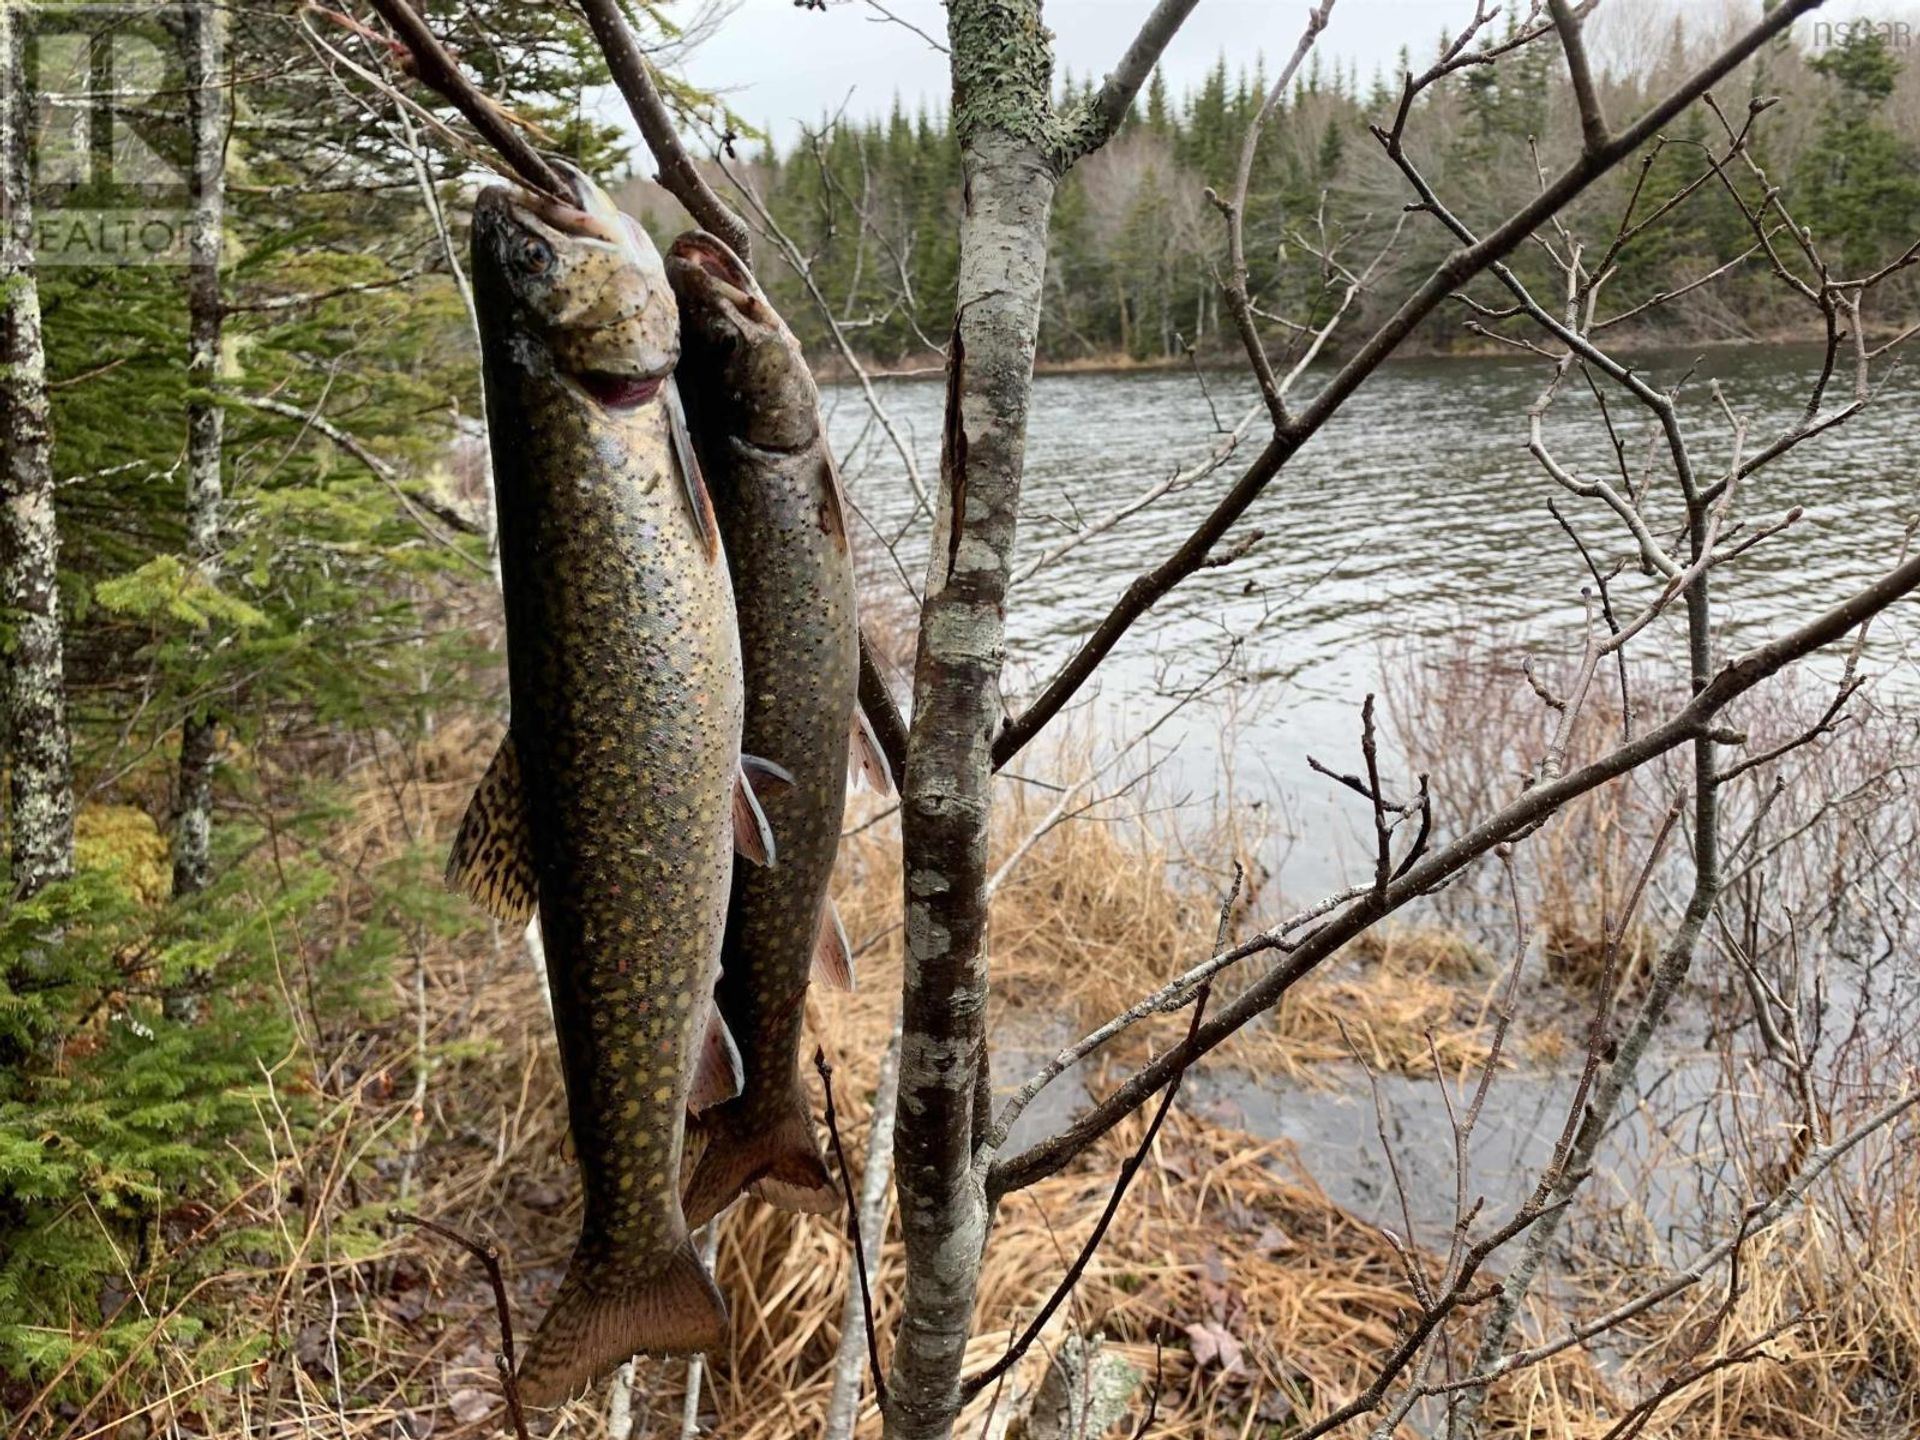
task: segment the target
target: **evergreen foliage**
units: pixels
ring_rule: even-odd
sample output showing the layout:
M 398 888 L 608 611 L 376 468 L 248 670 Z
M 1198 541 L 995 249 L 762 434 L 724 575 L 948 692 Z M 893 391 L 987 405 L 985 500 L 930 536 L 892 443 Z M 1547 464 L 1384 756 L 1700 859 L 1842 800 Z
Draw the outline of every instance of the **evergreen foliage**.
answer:
M 184 533 L 187 314 L 183 272 L 174 266 L 44 267 L 40 275 L 52 397 L 69 698 L 79 808 L 76 874 L 0 916 L 0 1411 L 57 1377 L 61 1394 L 91 1395 L 109 1381 L 135 1400 L 149 1388 L 157 1327 L 185 1339 L 233 1277 L 289 1260 L 299 1235 L 212 1224 L 342 1084 L 319 1057 L 390 1009 L 389 971 L 431 936 L 484 924 L 439 883 L 440 856 L 409 848 L 401 862 L 363 868 L 338 840 L 357 756 L 412 742 L 449 713 L 494 710 L 498 660 L 467 620 L 491 592 L 482 540 L 439 524 L 314 425 L 246 403 L 264 397 L 348 434 L 438 510 L 483 514 L 484 486 L 449 472 L 455 443 L 481 413 L 471 325 L 448 258 L 464 261 L 467 172 L 418 121 L 410 138 L 390 105 L 310 63 L 295 17 L 267 9 L 233 12 L 234 121 L 226 161 L 226 337 L 215 399 L 228 407 L 219 579 L 194 567 Z M 542 127 L 545 143 L 604 176 L 625 160 L 619 133 L 585 103 L 606 74 L 573 12 L 509 5 L 440 4 L 429 15 L 505 103 Z M 171 764 L 183 720 L 209 712 L 224 728 L 216 785 L 214 885 L 191 898 L 170 896 Z M 201 1000 L 191 1024 L 168 1019 L 162 999 L 188 986 Z M 178 113 L 151 119 L 158 145 L 185 139 Z M 337 44 L 374 69 L 385 59 L 343 32 Z M 451 230 L 444 244 L 422 178 Z
M 1218 276 L 1225 263 L 1225 227 L 1204 193 L 1231 193 L 1243 137 L 1269 86 L 1263 60 L 1235 69 L 1222 57 L 1187 94 L 1175 96 L 1157 71 L 1115 141 L 1068 174 L 1058 192 L 1039 357 L 1044 361 L 1177 359 L 1192 345 L 1203 354 L 1232 354 L 1238 342 L 1217 311 Z M 947 335 L 960 198 L 957 149 L 947 116 L 923 106 L 910 119 L 898 102 L 884 119 L 825 121 L 782 155 L 763 150 L 755 181 L 860 351 L 883 365 L 920 357 Z M 1363 89 L 1356 74 L 1318 65 L 1317 51 L 1270 121 L 1254 160 L 1246 211 L 1249 278 L 1260 308 L 1299 324 L 1319 324 L 1345 284 L 1325 256 L 1358 271 L 1403 227 L 1348 333 L 1364 333 L 1379 297 L 1401 293 L 1449 249 L 1447 234 L 1427 216 L 1404 214 L 1404 187 L 1366 128 L 1390 120 L 1408 58 Z M 1756 125 L 1752 150 L 1793 195 L 1835 264 L 1856 273 L 1891 259 L 1920 217 L 1920 167 L 1910 126 L 1919 85 L 1885 43 L 1862 27 L 1839 46 L 1810 60 L 1790 49 L 1766 57 L 1736 81 L 1781 102 Z M 1425 95 L 1409 129 L 1425 169 L 1463 220 L 1484 230 L 1511 213 L 1576 152 L 1577 122 L 1554 47 L 1533 43 L 1489 66 L 1470 67 Z M 1756 237 L 1719 185 L 1703 187 L 1627 250 L 1612 295 L 1623 308 L 1712 271 L 1750 249 Z M 1569 223 L 1603 247 L 1639 187 L 1634 216 L 1642 219 L 1700 174 L 1706 146 L 1726 146 L 1717 125 L 1697 107 L 1574 206 Z M 1651 311 L 1640 324 L 1650 342 L 1755 337 L 1797 318 L 1759 265 Z M 1699 60 L 1700 48 L 1677 21 L 1659 63 L 1645 73 L 1602 76 L 1602 102 L 1615 118 L 1642 111 Z M 801 281 L 774 267 L 772 292 L 814 355 L 833 349 Z M 1436 350 L 1479 344 L 1455 308 L 1427 323 L 1419 342 Z M 1528 281 L 1557 283 L 1549 259 L 1534 249 L 1512 261 Z M 1091 86 L 1066 75 L 1056 104 L 1063 108 Z M 1752 201 L 1758 189 L 1742 165 L 1727 174 Z M 1886 294 L 1897 302 L 1917 293 L 1910 277 Z M 1482 299 L 1501 304 L 1489 281 Z

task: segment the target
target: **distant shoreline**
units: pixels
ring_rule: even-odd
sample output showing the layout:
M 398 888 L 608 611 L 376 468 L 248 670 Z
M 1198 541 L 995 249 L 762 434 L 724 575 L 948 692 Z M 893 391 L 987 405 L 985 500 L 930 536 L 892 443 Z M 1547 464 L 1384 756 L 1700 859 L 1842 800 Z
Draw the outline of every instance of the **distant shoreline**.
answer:
M 1143 360 L 1115 352 L 1036 362 L 1036 376 L 1146 374 L 1186 371 L 1195 367 L 1212 374 L 1244 369 L 1244 360 L 1237 351 L 1210 351 L 1198 356 L 1157 357 Z M 1795 346 L 1816 347 L 1822 338 L 1798 328 L 1777 330 L 1752 336 L 1671 337 L 1653 333 L 1626 335 L 1608 341 L 1608 353 L 1628 355 L 1689 350 L 1722 350 L 1755 347 Z M 1530 358 L 1511 346 L 1479 341 L 1445 348 L 1413 343 L 1401 346 L 1386 363 L 1408 360 Z M 912 362 L 861 361 L 871 379 L 914 383 L 943 379 L 945 364 L 931 356 Z M 836 353 L 813 362 L 814 377 L 822 384 L 852 383 L 855 374 Z M 1877 343 L 1900 335 L 1904 326 L 1871 327 L 1868 342 Z M 1343 357 L 1336 351 L 1318 363 L 1323 367 Z

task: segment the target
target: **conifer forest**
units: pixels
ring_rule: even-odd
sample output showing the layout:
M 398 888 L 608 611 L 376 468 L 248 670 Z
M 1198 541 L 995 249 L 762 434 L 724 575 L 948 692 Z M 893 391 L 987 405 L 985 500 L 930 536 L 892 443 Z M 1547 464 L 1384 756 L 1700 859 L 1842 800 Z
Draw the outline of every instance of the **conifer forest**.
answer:
M 1893 1440 L 1920 1435 L 1920 207 L 1920 11 L 1828 0 L 1313 0 L 1233 9 L 1233 41 L 1197 60 L 1216 0 L 1101 0 L 1098 55 L 1067 0 L 0 0 L 0 1433 L 26 1440 L 642 1440 L 1320 1440 Z M 900 67 L 790 114 L 715 58 L 785 48 L 793 84 L 871 41 Z

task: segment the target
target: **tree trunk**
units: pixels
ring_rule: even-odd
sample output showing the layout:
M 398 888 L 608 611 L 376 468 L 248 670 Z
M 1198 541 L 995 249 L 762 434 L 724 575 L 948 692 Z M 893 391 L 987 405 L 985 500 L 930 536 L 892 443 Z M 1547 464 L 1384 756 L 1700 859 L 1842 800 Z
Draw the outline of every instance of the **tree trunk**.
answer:
M 11 875 L 14 894 L 25 897 L 72 872 L 73 808 L 70 743 L 64 707 L 63 644 L 57 590 L 58 547 L 44 353 L 35 268 L 29 244 L 31 213 L 29 142 L 30 99 L 27 93 L 23 12 L 11 5 L 0 7 L 0 214 L 0 446 L 0 602 L 15 625 L 7 658 L 4 698 L 5 744 L 10 761 Z
M 987 871 L 992 739 L 999 723 L 1004 617 L 1055 174 L 1047 145 L 1050 55 L 1036 0 L 954 0 L 950 8 L 955 122 L 964 175 L 956 320 L 951 341 L 940 482 L 916 667 L 913 715 L 902 801 L 907 946 L 900 1090 L 896 1127 L 897 1185 L 908 1260 L 902 1322 L 894 1348 L 886 1433 L 895 1440 L 943 1440 L 952 1433 L 988 1215 L 976 1139 L 986 1124 Z
M 223 317 L 219 272 L 222 254 L 226 109 L 223 85 L 225 6 L 197 2 L 183 8 L 182 38 L 191 140 L 188 300 L 187 531 L 189 554 L 204 576 L 217 581 L 221 568 L 223 411 L 212 395 L 218 379 Z M 211 812 L 213 777 L 218 758 L 214 715 L 203 710 L 188 716 L 182 730 L 173 848 L 173 886 L 176 896 L 204 891 L 211 878 Z

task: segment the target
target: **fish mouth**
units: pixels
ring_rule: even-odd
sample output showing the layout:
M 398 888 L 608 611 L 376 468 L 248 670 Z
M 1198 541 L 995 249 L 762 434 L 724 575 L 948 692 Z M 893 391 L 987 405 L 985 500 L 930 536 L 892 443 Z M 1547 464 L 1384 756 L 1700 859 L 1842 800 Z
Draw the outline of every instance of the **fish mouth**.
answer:
M 564 197 L 546 193 L 516 181 L 482 192 L 481 205 L 493 204 L 508 212 L 515 223 L 546 232 L 550 238 L 567 238 L 620 249 L 627 241 L 618 210 L 585 173 L 568 162 L 555 158 L 554 166 L 571 191 Z
M 589 396 L 604 408 L 616 411 L 635 409 L 653 400 L 658 394 L 666 380 L 665 375 L 645 376 L 620 375 L 607 372 L 586 371 L 572 377 Z
M 692 231 L 679 236 L 670 247 L 669 257 L 699 271 L 712 289 L 749 319 L 763 320 L 762 308 L 753 290 L 753 283 L 739 259 L 723 241 L 703 231 Z
M 614 229 L 608 221 L 578 204 L 568 204 L 554 198 L 517 186 L 511 194 L 511 204 L 522 216 L 536 221 L 559 235 L 616 247 L 623 245 L 625 237 Z

